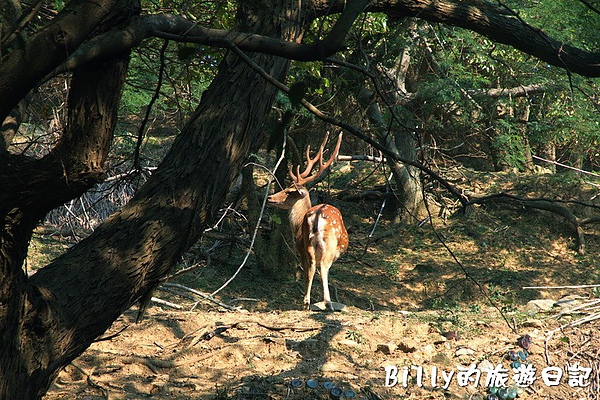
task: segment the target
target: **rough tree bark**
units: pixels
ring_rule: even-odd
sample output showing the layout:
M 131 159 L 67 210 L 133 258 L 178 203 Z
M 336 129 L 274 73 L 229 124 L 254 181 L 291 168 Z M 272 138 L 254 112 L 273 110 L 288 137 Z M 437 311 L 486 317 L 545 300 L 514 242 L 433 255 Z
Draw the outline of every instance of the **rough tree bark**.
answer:
M 1 265 L 0 297 L 2 301 L 0 309 L 0 398 L 34 398 L 49 385 L 53 370 L 61 365 L 51 366 L 64 356 L 56 345 L 67 336 L 68 328 L 63 321 L 54 318 L 51 304 L 54 300 L 52 292 L 42 293 L 39 288 L 31 284 L 22 268 L 32 230 L 47 211 L 84 192 L 103 177 L 103 165 L 116 123 L 119 95 L 126 74 L 127 56 L 83 66 L 73 73 L 69 98 L 69 122 L 67 130 L 53 151 L 39 160 L 8 155 L 8 162 L 0 172 L 0 179 L 6 186 L 0 197 L 0 212 L 4 225 L 0 239 Z
M 104 222 L 94 233 L 27 280 L 20 268 L 23 259 L 2 263 L 12 269 L 2 271 L 3 277 L 14 276 L 2 281 L 2 299 L 9 299 L 10 303 L 2 303 L 1 313 L 2 361 L 0 365 L 0 398 L 37 398 L 45 391 L 58 371 L 87 348 L 92 341 L 104 332 L 119 315 L 151 290 L 197 238 L 217 212 L 232 182 L 250 151 L 254 151 L 262 141 L 262 124 L 272 104 L 276 89 L 262 79 L 257 79 L 254 71 L 232 54 L 221 63 L 218 75 L 204 94 L 200 105 L 155 173 L 127 206 Z M 283 1 L 275 5 L 268 2 L 246 2 L 241 13 L 241 29 L 291 41 L 300 40 L 303 25 L 298 9 Z M 255 54 L 254 60 L 273 76 L 283 80 L 290 60 Z M 24 247 L 18 254 L 25 257 L 27 240 L 5 231 L 3 244 L 17 243 Z M 30 232 L 31 226 L 27 226 L 22 232 Z
M 0 148 L 0 179 L 3 189 L 0 195 L 0 216 L 3 226 L 0 236 L 0 392 L 0 398 L 37 398 L 47 388 L 54 372 L 62 365 L 60 359 L 65 356 L 54 344 L 64 339 L 69 330 L 46 329 L 47 325 L 56 328 L 62 325 L 61 320 L 53 320 L 50 305 L 45 299 L 52 293 L 42 293 L 28 281 L 26 273 L 22 268 L 32 230 L 48 211 L 83 193 L 103 177 L 103 166 L 116 122 L 120 90 L 123 84 L 127 65 L 127 57 L 122 55 L 108 60 L 99 60 L 93 65 L 84 65 L 73 72 L 68 102 L 69 110 L 68 127 L 54 149 L 45 157 L 38 159 L 9 153 L 6 147 Z M 63 44 L 83 41 L 85 36 L 107 28 L 101 22 L 109 16 L 118 21 L 135 12 L 136 7 L 132 7 L 126 12 L 114 2 L 106 2 L 107 8 L 96 6 L 89 18 L 98 26 L 90 26 L 84 22 L 75 23 L 69 16 L 59 16 L 48 30 L 55 33 L 60 32 Z M 22 86 L 15 92 L 15 97 L 3 98 L 0 108 L 19 100 L 16 94 L 23 93 L 43 76 L 41 65 L 37 64 L 18 77 L 12 74 L 2 75 L 1 83 L 10 87 L 19 81 Z M 14 51 L 2 60 L 0 70 L 13 64 L 17 69 L 32 56 L 29 51 Z M 33 37 L 33 50 L 39 50 L 39 64 L 46 55 L 46 67 L 53 68 L 61 59 L 48 54 L 39 41 L 40 34 Z M 71 27 L 77 34 L 65 35 Z M 3 140 L 2 145 L 7 146 L 10 140 Z M 67 55 L 64 50 L 60 53 L 64 59 Z

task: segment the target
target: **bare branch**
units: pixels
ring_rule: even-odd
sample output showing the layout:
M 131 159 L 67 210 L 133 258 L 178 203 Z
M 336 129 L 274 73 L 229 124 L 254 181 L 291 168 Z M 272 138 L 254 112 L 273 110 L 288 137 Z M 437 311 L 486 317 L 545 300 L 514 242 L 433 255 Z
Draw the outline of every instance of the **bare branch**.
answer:
M 50 75 L 53 76 L 74 68 L 78 65 L 98 58 L 121 53 L 138 45 L 145 39 L 153 36 L 173 41 L 195 43 L 216 47 L 228 48 L 233 44 L 244 50 L 249 51 L 281 56 L 300 61 L 322 60 L 343 49 L 343 44 L 348 31 L 357 17 L 364 9 L 368 0 L 353 1 L 344 11 L 332 29 L 329 35 L 323 40 L 311 45 L 302 44 L 268 37 L 263 35 L 208 28 L 199 25 L 186 19 L 182 16 L 169 14 L 140 16 L 133 18 L 128 25 L 120 29 L 115 29 L 95 37 L 75 51 L 67 61 Z
M 536 94 L 541 93 L 555 92 L 563 89 L 562 85 L 552 84 L 531 84 L 531 85 L 512 87 L 514 88 L 496 88 L 476 90 L 471 90 L 467 91 L 470 96 L 485 96 L 493 98 L 508 97 L 525 97 Z

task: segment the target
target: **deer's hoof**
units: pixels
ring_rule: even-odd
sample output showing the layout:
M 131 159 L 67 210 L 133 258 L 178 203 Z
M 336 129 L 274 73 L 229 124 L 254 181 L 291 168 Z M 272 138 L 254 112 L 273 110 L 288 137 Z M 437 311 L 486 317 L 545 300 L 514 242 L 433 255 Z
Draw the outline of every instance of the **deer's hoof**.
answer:
M 310 310 L 315 311 L 336 311 L 340 312 L 345 310 L 346 306 L 346 305 L 343 304 L 338 302 L 323 302 L 325 301 L 316 303 L 310 305 Z

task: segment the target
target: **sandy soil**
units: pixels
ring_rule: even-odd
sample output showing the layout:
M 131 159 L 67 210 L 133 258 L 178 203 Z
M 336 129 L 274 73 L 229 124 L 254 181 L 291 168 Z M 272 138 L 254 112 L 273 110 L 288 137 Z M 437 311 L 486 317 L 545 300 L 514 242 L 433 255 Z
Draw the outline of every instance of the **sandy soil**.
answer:
M 520 209 L 481 207 L 464 216 L 434 218 L 434 225 L 399 228 L 385 220 L 377 229 L 378 240 L 368 240 L 379 203 L 344 205 L 343 210 L 352 242 L 348 253 L 333 266 L 330 278 L 334 299 L 348 305 L 346 312 L 299 312 L 303 292 L 293 277 L 268 276 L 250 265 L 219 296 L 220 301 L 238 307 L 236 311 L 227 310 L 190 293 L 159 291 L 155 295 L 184 307 L 178 311 L 154 304 L 140 323 L 135 324 L 136 308 L 125 313 L 105 335 L 111 339 L 98 341 L 61 374 L 44 399 L 291 399 L 330 398 L 331 390 L 323 387 L 324 382 L 342 389 L 342 398 L 349 398 L 351 389 L 358 399 L 413 399 L 482 398 L 486 393 L 486 371 L 501 365 L 512 380 L 508 351 L 520 349 L 516 339 L 527 333 L 533 339 L 527 360 L 535 379 L 518 398 L 529 399 L 586 399 L 599 397 L 600 327 L 598 320 L 567 327 L 585 317 L 597 316 L 592 301 L 600 296 L 596 288 L 560 289 L 522 289 L 531 286 L 578 285 L 600 283 L 600 269 L 597 264 L 600 243 L 598 231 L 586 226 L 586 255 L 576 254 L 571 228 L 559 217 L 542 212 Z M 226 245 L 209 265 L 181 278 L 177 283 L 209 292 L 222 284 L 236 269 L 243 254 Z M 541 185 L 530 180 L 517 187 L 511 183 L 513 193 L 532 196 L 562 197 L 553 192 L 552 182 Z M 536 314 L 528 305 L 531 300 L 558 300 L 567 296 L 570 301 Z M 557 387 L 545 384 L 541 373 L 548 367 L 557 367 L 564 373 Z M 578 199 L 590 199 L 595 193 L 557 183 L 556 190 Z M 480 383 L 459 384 L 470 365 L 482 372 Z M 386 386 L 386 369 L 397 368 L 399 383 L 392 387 Z M 444 387 L 444 374 L 454 373 L 448 387 Z M 408 367 L 410 378 L 403 382 L 403 367 Z M 319 384 L 314 390 L 306 385 L 310 378 Z M 317 282 L 313 298 L 321 298 Z M 490 183 L 484 182 L 479 184 L 490 192 Z M 431 382 L 436 366 L 438 379 Z M 585 368 L 593 368 L 585 380 Z M 544 193 L 531 190 L 543 187 Z

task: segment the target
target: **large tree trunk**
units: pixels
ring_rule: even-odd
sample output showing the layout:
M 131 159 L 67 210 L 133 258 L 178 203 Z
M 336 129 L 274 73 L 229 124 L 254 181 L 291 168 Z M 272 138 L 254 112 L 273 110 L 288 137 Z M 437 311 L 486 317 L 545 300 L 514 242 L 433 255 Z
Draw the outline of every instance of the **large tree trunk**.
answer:
M 128 60 L 125 56 L 116 59 L 101 61 L 82 67 L 73 73 L 68 101 L 70 110 L 68 126 L 60 141 L 51 153 L 39 160 L 21 156 L 7 155 L 7 162 L 0 170 L 0 181 L 4 187 L 0 197 L 0 214 L 3 224 L 0 240 L 0 352 L 0 399 L 37 398 L 49 384 L 52 375 L 61 365 L 57 358 L 64 357 L 54 345 L 68 335 L 66 321 L 54 318 L 63 311 L 53 309 L 54 293 L 42 291 L 28 282 L 26 273 L 22 268 L 32 230 L 47 211 L 74 197 L 81 195 L 95 183 L 101 181 L 103 174 L 102 165 L 106 156 L 116 121 L 120 90 L 123 85 Z
M 12 133 L 3 132 L 3 139 L 0 143 L 0 219 L 2 223 L 0 240 L 0 399 L 28 399 L 40 397 L 49 385 L 53 376 L 70 356 L 54 345 L 71 335 L 63 310 L 53 308 L 54 294 L 30 284 L 23 267 L 32 230 L 48 211 L 83 193 L 103 177 L 102 167 L 116 122 L 118 104 L 127 66 L 127 58 L 121 55 L 109 60 L 101 60 L 73 71 L 68 102 L 70 111 L 68 125 L 60 141 L 52 152 L 40 159 L 9 153 L 8 147 Z M 86 15 L 85 19 L 67 7 L 44 29 L 31 36 L 23 46 L 3 57 L 0 67 L 0 92 L 11 92 L 0 99 L 0 119 L 4 120 L 11 110 L 42 78 L 67 57 L 69 53 L 89 36 L 108 29 L 107 18 L 117 23 L 136 13 L 136 1 L 116 0 L 101 3 L 80 3 L 82 15 Z
M 388 158 L 387 162 L 392 172 L 397 188 L 396 194 L 401 208 L 398 214 L 399 219 L 406 224 L 414 224 L 423 218 L 426 214 L 420 171 L 415 167 Z M 359 101 L 366 109 L 366 114 L 382 145 L 405 160 L 416 160 L 416 140 L 410 132 L 403 130 L 391 132 L 387 129 L 382 112 L 377 102 L 372 101 L 372 93 L 364 87 L 359 94 Z
M 217 76 L 202 97 L 201 103 L 158 169 L 128 205 L 101 224 L 92 235 L 28 279 L 20 268 L 22 258 L 3 263 L 3 278 L 8 274 L 13 279 L 4 279 L 1 294 L 8 302 L 3 302 L 0 309 L 1 321 L 2 357 L 10 361 L 0 363 L 0 398 L 21 399 L 39 398 L 47 389 L 59 370 L 84 351 L 120 314 L 149 293 L 195 241 L 216 214 L 230 186 L 250 151 L 255 151 L 262 140 L 262 125 L 274 99 L 277 90 L 231 53 L 222 62 Z M 298 9 L 288 2 L 277 3 L 248 1 L 241 8 L 239 29 L 294 41 L 299 40 L 302 30 Z M 255 55 L 253 60 L 274 77 L 282 79 L 287 71 L 289 60 L 271 56 Z M 19 243 L 23 251 L 10 253 L 24 257 L 29 234 L 20 237 L 5 231 L 2 244 Z M 31 232 L 29 226 L 22 232 Z

